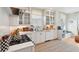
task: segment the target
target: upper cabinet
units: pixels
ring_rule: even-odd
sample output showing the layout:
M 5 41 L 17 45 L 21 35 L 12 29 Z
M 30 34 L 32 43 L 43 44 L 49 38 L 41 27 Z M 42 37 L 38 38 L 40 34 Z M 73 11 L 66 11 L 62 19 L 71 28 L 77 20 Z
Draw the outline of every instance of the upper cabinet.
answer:
M 23 25 L 30 25 L 30 21 L 31 13 L 31 9 L 29 8 L 24 9 L 18 8 L 13 8 L 12 11 L 13 13 L 10 17 L 10 26 L 14 26 Z M 15 12 L 14 13 L 14 11 L 15 11 Z M 17 11 L 17 12 L 16 13 L 16 11 Z
M 22 25 L 30 25 L 31 13 L 31 8 L 25 8 L 27 9 L 20 10 L 19 14 L 20 12 L 19 17 L 19 24 Z
M 54 12 L 52 11 L 48 11 L 44 9 L 34 8 L 35 7 L 31 8 L 30 8 L 26 7 L 28 8 L 21 8 L 15 9 L 17 8 L 12 8 L 11 7 L 13 14 L 10 20 L 11 23 L 9 24 L 14 26 L 17 25 L 31 25 L 38 26 L 42 26 L 50 24 L 54 24 L 55 23 L 54 16 Z M 15 12 L 14 13 L 14 11 L 15 11 Z M 18 14 L 18 12 L 19 12 L 19 13 Z M 16 14 L 16 15 L 15 16 L 15 14 Z M 12 20 L 12 18 L 13 18 L 13 19 Z
M 46 11 L 45 13 L 46 19 L 46 25 L 50 24 L 54 24 L 55 20 L 54 19 L 54 12 L 50 11 Z
M 30 13 L 24 13 L 23 15 L 19 16 L 19 25 L 26 25 L 30 24 Z
M 25 13 L 24 16 L 24 24 L 30 24 L 30 13 Z

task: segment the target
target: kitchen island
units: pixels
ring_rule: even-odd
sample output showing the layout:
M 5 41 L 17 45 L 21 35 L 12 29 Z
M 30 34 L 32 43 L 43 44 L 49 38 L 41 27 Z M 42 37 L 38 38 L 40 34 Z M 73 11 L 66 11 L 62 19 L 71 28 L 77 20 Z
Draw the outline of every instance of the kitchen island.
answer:
M 34 52 L 34 44 L 31 42 L 25 42 L 25 43 L 14 45 L 9 47 L 8 51 L 6 52 Z

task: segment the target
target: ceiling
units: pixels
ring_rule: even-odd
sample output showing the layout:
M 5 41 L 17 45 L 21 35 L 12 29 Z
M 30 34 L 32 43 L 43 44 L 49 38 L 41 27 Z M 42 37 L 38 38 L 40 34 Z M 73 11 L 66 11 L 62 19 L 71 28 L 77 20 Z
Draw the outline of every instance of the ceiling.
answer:
M 53 7 L 52 10 L 55 10 L 59 11 L 70 14 L 71 13 L 79 12 L 79 7 Z
M 58 11 L 70 14 L 70 13 L 74 13 L 79 11 L 79 7 L 32 7 L 34 8 L 43 9 L 55 11 Z M 22 7 L 19 9 L 25 9 L 27 7 Z
M 49 8 L 44 7 L 46 8 L 42 8 L 40 9 L 45 9 L 54 11 L 58 11 L 63 12 L 69 14 L 77 12 L 79 12 L 79 7 L 47 7 Z

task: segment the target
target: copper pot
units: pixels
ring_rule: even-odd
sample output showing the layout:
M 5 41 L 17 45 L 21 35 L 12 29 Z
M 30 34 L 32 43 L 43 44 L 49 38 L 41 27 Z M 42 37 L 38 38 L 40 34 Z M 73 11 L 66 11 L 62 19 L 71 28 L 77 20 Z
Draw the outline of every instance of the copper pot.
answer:
M 79 36 L 75 36 L 75 42 L 78 43 L 79 43 Z

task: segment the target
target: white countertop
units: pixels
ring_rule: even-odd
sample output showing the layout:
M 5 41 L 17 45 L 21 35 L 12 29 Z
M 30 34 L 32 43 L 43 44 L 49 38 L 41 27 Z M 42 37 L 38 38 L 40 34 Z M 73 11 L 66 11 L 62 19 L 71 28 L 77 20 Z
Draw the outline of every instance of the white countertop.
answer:
M 34 44 L 30 41 L 28 42 L 27 42 L 20 44 L 14 45 L 9 47 L 9 50 L 6 52 L 11 52 L 21 49 L 32 46 L 34 46 Z
M 34 33 L 30 31 L 26 31 L 28 32 L 18 32 L 21 34 L 30 33 Z
M 29 34 L 29 33 L 32 34 L 30 33 L 42 32 L 50 32 L 55 30 L 45 30 L 43 31 L 29 31 L 23 32 L 19 32 L 20 35 Z

